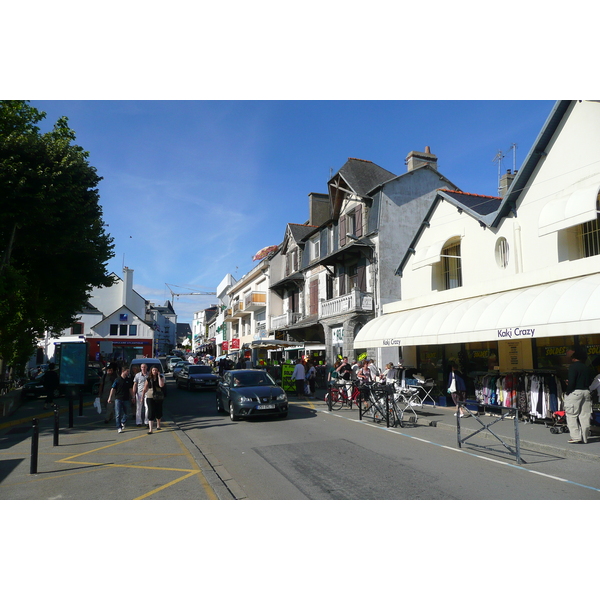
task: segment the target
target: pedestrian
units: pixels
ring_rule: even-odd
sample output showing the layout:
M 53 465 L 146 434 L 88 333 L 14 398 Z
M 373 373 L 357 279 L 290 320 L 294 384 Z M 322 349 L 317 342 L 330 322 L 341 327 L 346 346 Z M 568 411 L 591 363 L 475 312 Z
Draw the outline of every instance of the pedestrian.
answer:
M 342 361 L 336 370 L 341 378 L 345 381 L 350 381 L 352 377 L 353 373 L 353 368 L 348 362 L 348 357 L 343 357 Z
M 328 374 L 327 378 L 328 384 L 332 384 L 339 379 L 340 375 L 337 370 L 342 364 L 340 360 L 336 360 L 333 366 L 328 366 Z
M 365 361 L 368 365 L 369 370 L 370 369 L 373 381 L 376 381 L 377 379 L 380 375 L 380 371 L 378 367 L 376 367 L 376 366 L 373 359 L 369 359 L 371 360 Z
M 297 398 L 304 399 L 305 397 L 304 391 L 305 379 L 306 375 L 304 366 L 301 358 L 298 358 L 293 372 L 291 376 L 291 380 L 295 381 Z
M 594 382 L 594 376 L 591 368 L 586 365 L 587 355 L 583 348 L 577 347 L 572 355 L 568 372 L 567 389 L 567 395 L 564 400 L 565 415 L 571 438 L 567 443 L 586 443 L 589 434 L 592 409 L 590 389 Z
M 464 403 L 466 399 L 466 385 L 464 379 L 455 362 L 450 362 L 451 371 L 448 380 L 448 393 L 450 393 L 453 401 L 458 408 L 459 406 L 458 412 L 453 414 L 460 418 L 469 417 L 471 416 L 464 406 Z
M 42 382 L 46 399 L 44 405 L 44 409 L 50 408 L 55 399 L 59 386 L 59 376 L 55 369 L 55 363 L 51 362 L 48 366 L 48 368 L 42 378 Z
M 128 365 L 123 365 L 120 375 L 118 375 L 113 383 L 108 400 L 109 405 L 114 399 L 115 407 L 115 417 L 118 434 L 124 431 L 128 415 L 128 405 L 134 401 L 133 394 L 133 384 Z
M 147 364 L 143 363 L 140 366 L 140 372 L 136 373 L 133 379 L 133 392 L 135 400 L 136 413 L 136 426 L 141 428 L 143 424 L 148 424 L 147 411 L 145 403 L 144 389 L 148 375 L 148 371 Z
M 387 384 L 392 384 L 396 381 L 397 377 L 397 371 L 392 362 L 386 364 L 386 368 L 381 376 L 381 381 Z
M 307 364 L 308 369 L 306 373 L 306 376 L 308 384 L 310 396 L 313 399 L 315 395 L 316 385 L 316 369 L 313 361 L 309 361 Z
M 159 371 L 158 367 L 153 366 L 146 381 L 144 389 L 144 394 L 146 398 L 148 425 L 149 430 L 147 434 L 152 434 L 153 421 L 156 420 L 156 429 L 161 431 L 161 420 L 163 416 L 163 407 L 165 379 L 163 374 Z
M 114 405 L 108 403 L 108 400 L 112 386 L 117 376 L 117 365 L 114 363 L 109 363 L 100 382 L 98 394 L 100 399 L 101 408 L 105 416 L 104 423 L 107 424 L 114 416 Z
M 373 377 L 373 373 L 369 367 L 368 361 L 364 361 L 361 368 L 358 371 L 356 375 L 359 382 L 363 384 L 366 383 L 370 383 L 376 381 Z

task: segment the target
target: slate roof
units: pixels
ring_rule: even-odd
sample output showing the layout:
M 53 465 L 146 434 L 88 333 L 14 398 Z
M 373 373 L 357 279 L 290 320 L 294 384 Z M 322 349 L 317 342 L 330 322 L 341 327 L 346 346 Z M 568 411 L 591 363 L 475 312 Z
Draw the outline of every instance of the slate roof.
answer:
M 288 223 L 288 225 L 290 232 L 296 243 L 301 242 L 302 238 L 313 232 L 317 228 L 314 226 L 304 225 Z
M 334 178 L 340 174 L 354 192 L 360 196 L 368 196 L 369 192 L 379 185 L 397 176 L 395 174 L 381 167 L 370 161 L 354 158 L 349 158 L 347 162 L 342 166 Z
M 496 212 L 500 207 L 502 199 L 501 197 L 488 196 L 469 193 L 446 189 L 441 189 L 437 191 L 446 199 L 453 200 L 467 208 L 474 213 L 483 216 Z

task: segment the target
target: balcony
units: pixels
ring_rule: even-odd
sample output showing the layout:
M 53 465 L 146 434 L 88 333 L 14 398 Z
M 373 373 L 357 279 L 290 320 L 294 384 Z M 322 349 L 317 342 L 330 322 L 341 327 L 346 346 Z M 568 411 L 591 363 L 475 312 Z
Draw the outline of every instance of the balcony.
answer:
M 237 317 L 239 317 L 250 314 L 248 310 L 245 310 L 244 303 L 243 301 L 238 301 L 233 303 L 232 312 L 232 316 Z
M 274 317 L 271 317 L 271 329 L 273 330 L 284 329 L 294 324 L 301 319 L 302 315 L 301 313 L 286 312 L 288 313 Z
M 223 313 L 225 322 L 232 322 L 238 320 L 236 319 L 238 318 L 233 316 L 233 309 L 231 308 L 227 308 L 229 309 L 225 309 Z
M 373 310 L 373 297 L 372 293 L 363 292 L 355 288 L 353 291 L 348 294 L 329 300 L 321 300 L 319 307 L 319 318 L 324 318 L 331 317 L 351 312 L 368 312 Z
M 244 303 L 247 311 L 255 311 L 260 309 L 266 307 L 266 292 L 258 292 L 254 291 L 246 294 L 244 298 Z

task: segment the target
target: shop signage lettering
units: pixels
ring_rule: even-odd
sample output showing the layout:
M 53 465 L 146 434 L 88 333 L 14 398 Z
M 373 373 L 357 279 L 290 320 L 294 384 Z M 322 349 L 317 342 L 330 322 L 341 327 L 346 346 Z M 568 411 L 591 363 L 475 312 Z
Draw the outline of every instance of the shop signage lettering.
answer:
M 596 355 L 600 354 L 600 346 L 596 345 L 588 345 L 587 348 L 587 353 L 590 357 L 592 355 Z
M 382 340 L 383 346 L 399 346 L 402 344 L 401 343 L 400 339 L 392 338 L 390 339 L 384 339 Z
M 474 350 L 472 354 L 473 358 L 488 358 L 489 356 L 489 350 Z
M 548 356 L 562 356 L 566 355 L 567 350 L 568 349 L 564 346 L 560 347 L 546 347 L 545 350 L 545 355 Z
M 498 338 L 504 338 L 509 339 L 523 337 L 529 337 L 533 338 L 535 332 L 535 328 L 529 329 L 517 327 L 513 328 L 499 329 L 498 332 Z

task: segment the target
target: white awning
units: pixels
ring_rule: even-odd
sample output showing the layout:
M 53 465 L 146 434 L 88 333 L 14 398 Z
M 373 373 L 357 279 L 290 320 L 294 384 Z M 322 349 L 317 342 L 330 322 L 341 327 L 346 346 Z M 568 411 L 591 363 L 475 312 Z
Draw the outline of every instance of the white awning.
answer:
M 281 349 L 290 347 L 294 347 L 298 346 L 298 342 L 294 341 L 278 340 L 274 339 L 270 339 L 264 338 L 265 339 L 252 340 L 249 344 L 250 348 L 257 349 L 255 348 L 270 349 Z
M 519 339 L 600 333 L 600 273 L 592 275 L 477 297 L 387 314 L 373 319 L 362 328 L 355 339 L 354 347 L 367 348 L 397 346 L 438 345 L 454 343 Z
M 439 241 L 427 246 L 417 249 L 412 265 L 413 270 L 434 264 L 440 261 L 443 248 L 448 239 Z
M 596 220 L 597 214 L 597 200 L 600 189 L 600 182 L 594 184 L 567 194 L 560 198 L 549 202 L 541 209 L 538 225 L 538 231 L 540 236 L 545 235 L 587 222 Z

